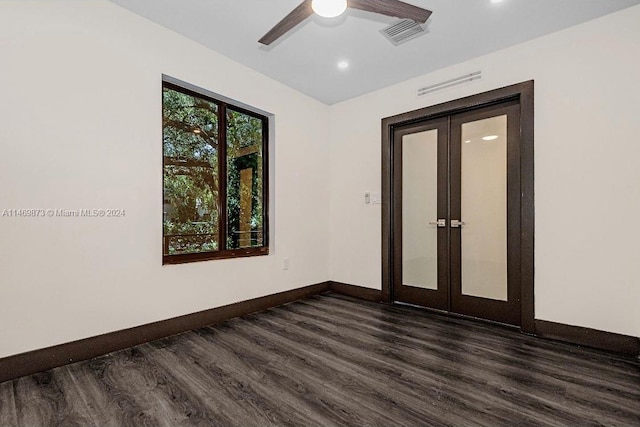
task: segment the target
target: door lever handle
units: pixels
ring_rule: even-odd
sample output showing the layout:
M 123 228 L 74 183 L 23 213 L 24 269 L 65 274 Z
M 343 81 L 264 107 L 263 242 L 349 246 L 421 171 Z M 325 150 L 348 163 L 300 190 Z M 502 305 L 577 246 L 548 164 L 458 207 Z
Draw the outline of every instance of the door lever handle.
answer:
M 451 228 L 460 228 L 465 225 L 466 225 L 466 223 L 462 221 L 458 220 L 451 220 Z
M 436 221 L 429 222 L 429 225 L 438 226 L 436 227 L 442 228 L 446 227 L 446 220 L 444 219 L 439 219 Z

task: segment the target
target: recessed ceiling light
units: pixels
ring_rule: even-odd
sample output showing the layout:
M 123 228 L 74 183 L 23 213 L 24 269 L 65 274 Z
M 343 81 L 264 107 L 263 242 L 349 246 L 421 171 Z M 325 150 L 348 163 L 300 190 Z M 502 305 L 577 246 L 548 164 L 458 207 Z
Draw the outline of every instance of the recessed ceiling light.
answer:
M 497 139 L 500 137 L 497 135 L 491 135 L 481 138 L 485 141 L 492 141 Z
M 471 140 L 466 140 L 464 141 L 466 144 L 471 143 Z
M 314 12 L 320 16 L 327 18 L 331 18 L 336 17 L 344 13 L 347 8 L 347 0 L 312 0 L 312 8 Z
M 341 70 L 345 70 L 349 68 L 349 62 L 345 60 L 344 60 L 337 62 L 337 67 Z
M 491 0 L 491 3 L 494 4 L 500 3 L 504 0 Z

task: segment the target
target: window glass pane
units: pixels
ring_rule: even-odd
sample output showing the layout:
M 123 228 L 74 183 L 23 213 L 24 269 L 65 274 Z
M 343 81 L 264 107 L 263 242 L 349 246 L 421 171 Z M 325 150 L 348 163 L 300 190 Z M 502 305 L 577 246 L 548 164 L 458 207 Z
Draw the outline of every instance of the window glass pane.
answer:
M 218 121 L 217 117 L 218 107 L 215 103 L 167 88 L 163 89 L 163 142 L 164 164 L 164 255 L 214 251 L 219 249 L 218 234 L 219 213 L 218 168 Z
M 233 249 L 264 246 L 263 209 L 263 120 L 228 108 L 227 116 L 227 249 Z

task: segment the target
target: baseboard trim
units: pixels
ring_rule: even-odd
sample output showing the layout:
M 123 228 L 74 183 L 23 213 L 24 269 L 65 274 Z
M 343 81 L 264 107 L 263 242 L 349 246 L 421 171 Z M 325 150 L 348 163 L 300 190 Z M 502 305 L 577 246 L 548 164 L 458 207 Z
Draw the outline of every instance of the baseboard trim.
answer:
M 535 335 L 543 338 L 556 340 L 593 348 L 610 352 L 632 356 L 636 357 L 640 356 L 640 338 L 587 328 L 562 324 L 548 321 L 535 320 Z
M 0 359 L 0 383 L 69 364 L 75 362 L 92 358 L 155 340 L 211 325 L 236 317 L 264 310 L 326 292 L 331 289 L 330 281 L 253 299 L 174 318 L 71 342 L 55 346 L 15 355 Z
M 328 282 L 330 291 L 341 294 L 365 300 L 375 302 L 382 302 L 383 299 L 381 290 L 379 290 L 353 285 L 346 284 L 339 282 L 332 281 Z
M 317 284 L 253 299 L 149 324 L 75 341 L 68 343 L 15 355 L 0 359 L 0 383 L 102 355 L 159 339 L 222 322 L 226 320 L 275 307 L 329 291 L 373 302 L 383 302 L 383 291 L 332 281 Z M 556 340 L 635 357 L 640 356 L 640 338 L 541 320 L 535 320 L 535 335 L 542 338 Z
M 618 354 L 640 357 L 640 338 L 586 328 L 539 320 L 535 320 L 534 324 L 535 330 L 534 335 L 541 338 L 554 340 L 596 349 Z M 373 302 L 384 302 L 382 291 L 333 281 L 328 281 L 329 291 Z

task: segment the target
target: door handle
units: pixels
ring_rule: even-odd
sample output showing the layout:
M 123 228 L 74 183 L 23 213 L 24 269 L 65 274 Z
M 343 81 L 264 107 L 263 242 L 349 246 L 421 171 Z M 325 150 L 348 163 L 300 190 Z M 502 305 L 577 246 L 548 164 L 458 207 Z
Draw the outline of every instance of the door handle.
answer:
M 460 228 L 465 225 L 466 225 L 466 223 L 462 221 L 458 220 L 451 220 L 451 228 Z
M 446 220 L 444 219 L 439 219 L 436 221 L 429 222 L 429 225 L 432 225 L 442 228 L 446 227 Z

